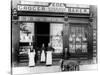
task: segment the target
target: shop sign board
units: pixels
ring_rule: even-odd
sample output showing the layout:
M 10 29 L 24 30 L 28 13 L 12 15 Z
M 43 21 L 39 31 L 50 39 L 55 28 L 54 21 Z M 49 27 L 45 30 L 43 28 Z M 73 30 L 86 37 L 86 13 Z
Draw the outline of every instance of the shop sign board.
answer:
M 24 5 L 22 4 L 27 5 L 33 5 L 37 6 L 35 5 L 39 6 L 37 5 L 41 6 L 45 6 L 56 7 L 65 7 L 65 4 L 63 3 L 54 3 L 42 2 L 38 2 L 34 1 L 36 2 L 30 1 L 21 1 L 20 4 Z
M 76 8 L 72 7 L 68 7 L 68 9 L 66 6 L 66 8 L 63 6 L 59 7 L 61 6 L 57 7 L 54 5 L 52 5 L 48 7 L 40 6 L 26 5 L 18 5 L 18 11 L 30 11 L 43 12 L 50 12 L 63 13 L 80 13 L 89 14 L 89 8 L 80 8 L 74 7 Z
M 81 8 L 76 8 L 70 7 L 72 8 L 68 8 L 68 13 L 80 13 L 89 14 L 90 10 L 89 12 L 89 9 Z
M 46 12 L 68 12 L 68 9 L 56 7 L 47 7 L 39 6 L 35 6 L 23 5 L 18 5 L 18 11 L 33 11 Z
M 29 22 L 34 21 L 36 21 L 45 22 L 43 21 L 48 22 L 64 22 L 64 18 L 60 18 L 52 17 L 38 17 L 26 16 L 19 16 L 19 21 L 31 21 Z

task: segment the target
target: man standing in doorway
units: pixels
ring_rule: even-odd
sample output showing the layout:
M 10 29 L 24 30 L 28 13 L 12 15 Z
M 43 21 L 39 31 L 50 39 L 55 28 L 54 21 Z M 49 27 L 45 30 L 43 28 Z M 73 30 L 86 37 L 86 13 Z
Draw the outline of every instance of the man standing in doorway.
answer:
M 44 44 L 42 44 L 41 53 L 41 62 L 45 62 L 45 58 L 46 60 L 45 55 L 45 48 Z
M 48 66 L 52 65 L 52 51 L 54 51 L 54 49 L 51 45 L 51 43 L 48 44 L 47 52 L 45 53 L 47 53 L 46 58 L 46 65 Z
M 29 65 L 30 67 L 34 67 L 35 65 L 35 48 L 34 50 L 32 45 L 31 47 L 28 51 L 29 61 Z

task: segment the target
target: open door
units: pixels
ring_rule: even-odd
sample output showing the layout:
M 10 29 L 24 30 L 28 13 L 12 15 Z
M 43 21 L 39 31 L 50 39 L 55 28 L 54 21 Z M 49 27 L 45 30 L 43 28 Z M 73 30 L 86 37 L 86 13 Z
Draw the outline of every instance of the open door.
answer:
M 35 22 L 35 38 L 36 46 L 37 48 L 41 48 L 43 43 L 44 43 L 45 47 L 47 47 L 49 42 L 50 36 L 49 38 L 50 34 L 49 36 L 50 30 L 50 25 L 49 24 L 51 23 L 45 22 Z

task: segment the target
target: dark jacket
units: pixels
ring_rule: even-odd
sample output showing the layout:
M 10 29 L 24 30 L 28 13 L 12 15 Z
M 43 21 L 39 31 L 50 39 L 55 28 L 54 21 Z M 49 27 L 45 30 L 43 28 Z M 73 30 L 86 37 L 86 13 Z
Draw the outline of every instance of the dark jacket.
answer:
M 47 47 L 47 51 L 54 51 L 54 48 L 50 46 L 51 47 Z

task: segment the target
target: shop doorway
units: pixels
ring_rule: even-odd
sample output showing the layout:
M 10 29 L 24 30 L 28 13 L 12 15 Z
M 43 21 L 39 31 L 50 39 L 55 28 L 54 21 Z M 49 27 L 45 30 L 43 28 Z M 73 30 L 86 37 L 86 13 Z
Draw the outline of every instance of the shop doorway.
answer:
M 35 22 L 35 40 L 36 44 L 35 42 L 36 46 L 36 47 L 41 48 L 43 43 L 44 43 L 45 47 L 47 47 L 50 39 L 50 34 L 49 36 L 50 32 L 50 23 L 46 22 Z

